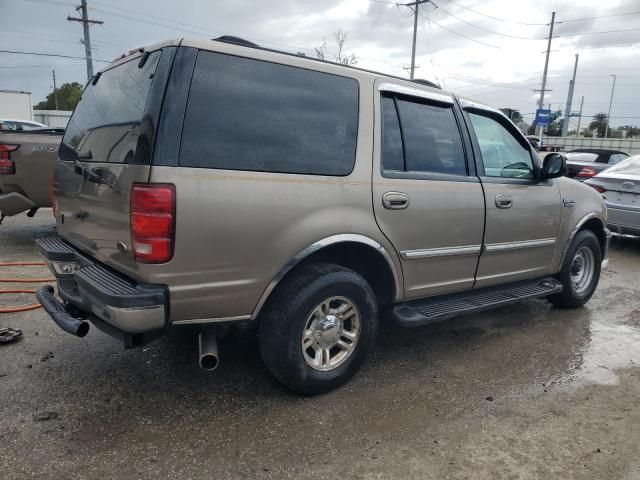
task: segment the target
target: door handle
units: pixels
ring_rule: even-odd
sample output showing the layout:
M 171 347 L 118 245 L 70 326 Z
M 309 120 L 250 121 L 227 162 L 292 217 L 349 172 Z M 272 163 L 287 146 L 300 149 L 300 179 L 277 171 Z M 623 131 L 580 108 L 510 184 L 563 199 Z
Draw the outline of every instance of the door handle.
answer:
M 399 192 L 387 192 L 383 194 L 382 201 L 384 208 L 392 210 L 396 210 L 405 209 L 409 206 L 409 197 L 407 194 Z
M 506 209 L 511 208 L 513 204 L 513 200 L 510 194 L 498 194 L 495 198 L 495 204 L 497 208 L 502 209 Z

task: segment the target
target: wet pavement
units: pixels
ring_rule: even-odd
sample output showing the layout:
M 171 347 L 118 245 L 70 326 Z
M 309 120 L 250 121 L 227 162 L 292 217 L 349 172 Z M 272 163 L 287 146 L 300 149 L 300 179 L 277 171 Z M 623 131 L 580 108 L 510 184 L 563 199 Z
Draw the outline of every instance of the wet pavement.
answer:
M 640 239 L 614 237 L 610 264 L 592 301 L 584 308 L 570 311 L 554 309 L 546 301 L 536 300 L 419 329 L 405 330 L 385 321 L 374 353 L 354 380 L 336 392 L 313 398 L 296 397 L 270 378 L 259 358 L 255 329 L 232 329 L 221 344 L 222 366 L 213 373 L 197 369 L 194 331 L 182 329 L 140 349 L 124 351 L 117 341 L 93 329 L 84 340 L 62 333 L 40 310 L 18 314 L 0 314 L 0 325 L 20 328 L 25 332 L 20 343 L 0 346 L 0 479 L 220 478 L 493 479 L 640 479 Z M 9 218 L 0 228 L 0 261 L 39 261 L 32 238 L 53 233 L 50 211 L 42 211 L 34 218 Z M 5 269 L 0 276 L 49 276 L 45 268 Z M 0 305 L 33 302 L 31 295 L 0 297 Z

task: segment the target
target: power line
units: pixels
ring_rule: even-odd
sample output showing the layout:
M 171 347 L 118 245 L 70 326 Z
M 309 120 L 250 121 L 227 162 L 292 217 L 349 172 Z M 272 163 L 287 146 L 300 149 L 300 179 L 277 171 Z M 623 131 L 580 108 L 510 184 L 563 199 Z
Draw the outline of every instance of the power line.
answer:
M 520 25 L 535 26 L 548 26 L 548 23 L 530 23 L 508 20 L 486 14 L 465 6 L 458 3 L 453 0 L 446 0 L 449 2 L 461 8 L 472 12 L 478 15 L 498 21 L 507 23 L 511 23 Z
M 496 31 L 485 28 L 465 20 L 449 12 L 431 0 L 429 0 L 437 9 L 450 16 L 466 24 L 478 29 L 492 34 L 514 39 L 527 40 L 538 40 L 545 39 L 542 37 L 524 37 L 501 33 Z
M 498 46 L 481 41 L 467 36 L 451 29 L 435 21 L 436 20 L 426 18 L 424 15 L 420 14 L 424 18 L 434 24 L 456 35 L 466 39 L 482 45 L 497 49 L 502 50 L 502 48 Z
M 610 30 L 606 31 L 586 32 L 571 34 L 559 35 L 555 35 L 556 38 L 560 38 L 573 37 L 587 35 L 595 35 L 613 33 L 620 33 L 625 32 L 640 31 L 640 28 L 632 28 L 630 29 Z
M 66 55 L 37 52 L 16 51 L 12 50 L 0 50 L 0 53 L 18 54 L 25 55 L 45 56 L 50 57 L 55 57 L 72 59 L 77 60 L 85 60 L 85 57 L 78 57 Z M 96 61 L 106 63 L 111 63 L 111 61 L 106 60 L 96 59 Z
M 640 14 L 640 11 L 635 11 L 637 12 L 622 13 L 606 15 L 590 17 L 585 17 L 567 20 L 563 20 L 555 23 L 566 23 L 582 21 L 614 17 L 623 16 L 635 15 Z

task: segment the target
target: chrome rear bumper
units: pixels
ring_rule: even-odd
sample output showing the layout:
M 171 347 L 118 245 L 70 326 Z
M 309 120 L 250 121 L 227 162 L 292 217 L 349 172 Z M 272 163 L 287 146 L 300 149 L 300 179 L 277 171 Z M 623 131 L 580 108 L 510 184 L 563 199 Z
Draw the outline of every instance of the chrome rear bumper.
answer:
M 168 323 L 168 289 L 162 285 L 154 285 L 137 282 L 95 261 L 81 253 L 70 244 L 58 237 L 49 237 L 36 240 L 36 244 L 48 263 L 57 281 L 57 294 L 62 301 L 61 305 L 75 318 L 87 318 L 100 328 L 110 333 L 115 332 L 114 336 L 144 334 L 163 329 Z M 59 313 L 59 308 L 53 309 Z M 52 318 L 53 314 L 47 310 Z

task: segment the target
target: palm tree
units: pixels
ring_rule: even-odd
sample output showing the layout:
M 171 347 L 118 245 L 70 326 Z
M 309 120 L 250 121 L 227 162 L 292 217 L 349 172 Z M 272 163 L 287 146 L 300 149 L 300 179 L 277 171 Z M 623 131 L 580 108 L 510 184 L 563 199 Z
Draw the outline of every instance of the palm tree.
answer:
M 607 113 L 599 113 L 593 116 L 593 121 L 589 125 L 589 130 L 597 130 L 597 137 L 603 138 L 605 136 L 605 132 L 607 127 L 609 119 Z

